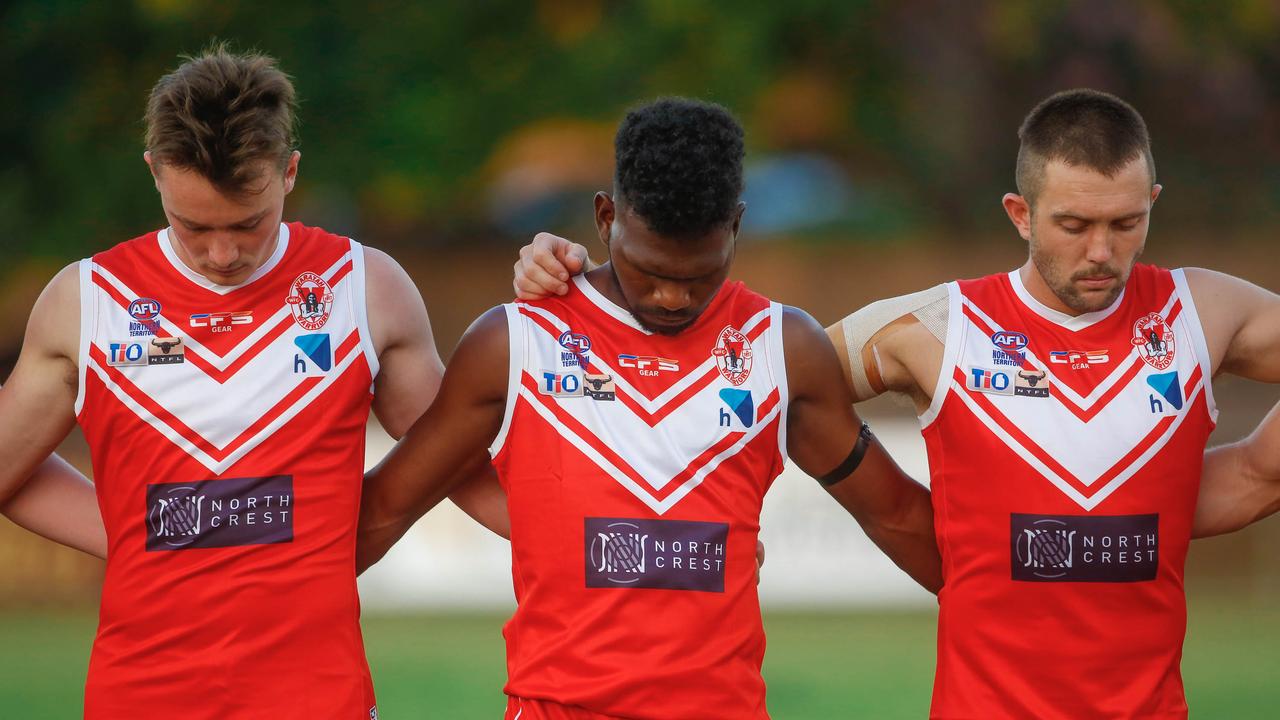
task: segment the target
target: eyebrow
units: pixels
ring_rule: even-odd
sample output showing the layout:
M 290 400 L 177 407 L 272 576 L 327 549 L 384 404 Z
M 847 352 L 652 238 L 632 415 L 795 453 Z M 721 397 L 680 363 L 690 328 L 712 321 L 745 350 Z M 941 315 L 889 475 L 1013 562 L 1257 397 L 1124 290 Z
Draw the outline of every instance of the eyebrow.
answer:
M 1071 220 L 1075 220 L 1083 222 L 1094 222 L 1094 219 L 1079 216 L 1068 212 L 1060 212 L 1051 214 L 1051 218 L 1056 221 Z M 1137 220 L 1149 214 L 1149 211 L 1145 210 L 1120 217 L 1112 219 L 1111 222 L 1116 222 L 1130 220 Z
M 257 224 L 267 214 L 268 210 L 263 210 L 255 215 L 239 221 L 228 224 L 226 227 L 232 227 Z M 210 227 L 204 224 L 192 221 L 176 213 L 171 213 L 177 219 L 187 226 L 193 228 L 201 228 Z

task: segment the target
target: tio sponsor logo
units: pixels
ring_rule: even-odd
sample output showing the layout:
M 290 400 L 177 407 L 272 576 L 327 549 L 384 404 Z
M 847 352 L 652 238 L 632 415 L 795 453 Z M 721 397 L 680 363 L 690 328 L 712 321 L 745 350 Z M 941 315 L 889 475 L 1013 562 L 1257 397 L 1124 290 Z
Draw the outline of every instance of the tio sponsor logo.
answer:
M 293 541 L 293 476 L 271 476 L 267 477 L 211 480 L 188 483 L 151 483 L 146 488 L 146 551 L 158 551 L 284 543 Z
M 619 354 L 618 359 L 619 367 L 631 369 L 635 369 L 641 376 L 655 377 L 664 372 L 679 372 L 679 362 L 675 360 L 652 356 L 641 356 L 630 354 Z
M 181 338 L 171 337 L 153 337 L 145 343 L 139 340 L 108 342 L 106 349 L 106 358 L 108 366 L 119 367 L 178 364 L 185 362 L 185 351 Z
M 584 519 L 586 586 L 590 588 L 640 588 L 723 592 L 728 523 L 618 518 L 589 518 Z
M 575 373 L 565 373 L 549 371 L 543 371 L 542 376 L 542 381 L 538 388 L 540 394 L 556 397 L 582 397 L 584 393 L 583 384 L 581 376 Z
M 1050 382 L 1045 371 L 1032 369 L 1004 371 L 970 366 L 966 379 L 966 386 L 971 390 L 990 394 L 1045 398 L 1050 396 Z
M 1011 561 L 1012 579 L 1016 581 L 1047 582 L 1135 582 L 1154 580 L 1158 569 L 1159 523 L 1157 514 L 1113 516 L 1038 515 L 1013 513 L 1011 517 Z
M 194 328 L 209 328 L 212 333 L 223 333 L 232 331 L 234 326 L 246 325 L 254 323 L 252 311 L 191 314 L 190 319 L 190 326 Z

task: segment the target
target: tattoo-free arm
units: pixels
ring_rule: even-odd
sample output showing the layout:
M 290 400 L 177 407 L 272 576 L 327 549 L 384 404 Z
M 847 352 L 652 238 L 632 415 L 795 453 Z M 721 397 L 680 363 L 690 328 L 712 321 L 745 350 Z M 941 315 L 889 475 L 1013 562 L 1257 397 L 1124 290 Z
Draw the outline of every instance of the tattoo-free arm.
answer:
M 785 308 L 783 326 L 790 400 L 787 437 L 789 455 L 803 471 L 814 477 L 825 477 L 846 460 L 858 439 L 861 423 L 852 406 L 853 398 L 843 380 L 839 359 L 820 326 L 809 315 L 793 308 Z M 928 489 L 908 477 L 876 441 L 871 443 L 860 465 L 846 477 L 825 488 L 856 520 L 874 543 L 915 580 L 934 594 L 942 587 L 941 561 L 934 530 L 932 507 Z
M 489 463 L 487 448 L 501 425 L 506 399 L 508 364 L 508 341 L 505 311 L 499 306 L 482 315 L 464 335 L 445 374 L 438 397 L 422 417 L 417 420 L 388 456 L 365 476 L 357 546 L 357 568 L 362 571 L 382 557 L 417 519 L 437 504 L 461 482 L 479 474 Z
M 1205 453 L 1200 490 L 1192 530 L 1192 537 L 1206 537 L 1235 531 L 1280 510 L 1280 405 L 1276 405 L 1250 437 L 1239 442 L 1211 449 Z
M 107 539 L 93 484 L 77 470 L 57 455 L 53 455 L 41 464 L 34 475 L 0 509 L 6 517 L 16 524 L 43 537 L 103 559 L 107 552 Z

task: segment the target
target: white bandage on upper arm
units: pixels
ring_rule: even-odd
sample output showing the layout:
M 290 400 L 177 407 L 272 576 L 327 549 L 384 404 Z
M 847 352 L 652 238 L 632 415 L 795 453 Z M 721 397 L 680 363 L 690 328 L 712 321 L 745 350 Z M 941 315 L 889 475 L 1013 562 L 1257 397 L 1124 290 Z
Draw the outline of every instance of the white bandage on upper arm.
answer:
M 871 387 L 863 357 L 863 349 L 873 336 L 890 323 L 907 315 L 912 315 L 940 341 L 945 343 L 948 323 L 949 302 L 945 283 L 908 295 L 881 300 L 870 304 L 845 317 L 841 323 L 854 387 L 859 398 L 870 398 L 879 393 Z

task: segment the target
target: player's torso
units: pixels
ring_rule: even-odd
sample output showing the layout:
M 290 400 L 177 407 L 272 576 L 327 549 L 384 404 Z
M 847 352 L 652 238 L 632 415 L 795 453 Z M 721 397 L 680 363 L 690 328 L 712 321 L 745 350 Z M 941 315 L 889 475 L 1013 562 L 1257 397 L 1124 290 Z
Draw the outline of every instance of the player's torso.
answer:
M 929 454 L 936 523 L 946 579 L 942 596 L 934 712 L 938 717 L 1178 717 L 1186 713 L 1178 667 L 1185 624 L 1182 578 L 1205 441 L 1215 422 L 1208 356 L 1194 307 L 1180 272 L 1136 265 L 1122 297 L 1108 309 L 1072 318 L 1044 307 L 1031 298 L 1014 273 L 953 284 L 947 342 L 935 402 L 921 418 Z
M 76 412 L 91 449 L 96 483 L 110 548 L 87 700 L 89 717 L 111 717 L 128 707 L 132 718 L 205 712 L 221 717 L 367 717 L 372 701 L 360 637 L 354 571 L 354 534 L 363 464 L 364 435 L 376 365 L 364 315 L 364 260 L 358 243 L 297 224 L 282 226 L 276 253 L 248 281 L 234 288 L 216 286 L 184 267 L 163 230 L 113 248 L 81 263 L 81 389 Z M 195 706 L 186 695 L 194 685 L 206 688 Z
M 580 706 L 596 712 L 635 718 L 765 718 L 761 665 L 763 641 L 754 577 L 754 554 L 762 496 L 782 468 L 786 403 L 780 307 L 736 284 L 726 284 L 694 326 L 673 337 L 649 334 L 582 279 L 566 298 L 506 306 L 512 339 L 507 418 L 494 446 L 495 464 L 508 494 L 512 527 L 513 573 L 519 609 L 507 628 L 510 694 Z

